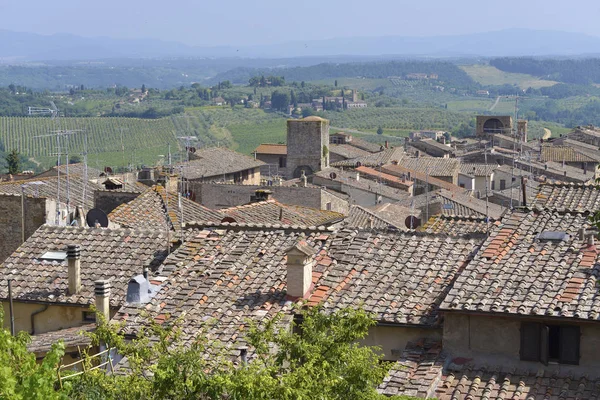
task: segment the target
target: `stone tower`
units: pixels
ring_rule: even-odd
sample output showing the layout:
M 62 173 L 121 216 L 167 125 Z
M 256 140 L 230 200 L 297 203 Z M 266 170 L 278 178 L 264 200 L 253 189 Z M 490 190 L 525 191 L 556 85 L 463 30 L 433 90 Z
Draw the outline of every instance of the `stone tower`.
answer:
M 308 176 L 329 166 L 329 121 L 325 119 L 315 116 L 311 116 L 306 118 L 298 120 L 291 119 L 287 121 L 287 170 L 290 178 L 299 178 L 302 174 L 302 170 Z

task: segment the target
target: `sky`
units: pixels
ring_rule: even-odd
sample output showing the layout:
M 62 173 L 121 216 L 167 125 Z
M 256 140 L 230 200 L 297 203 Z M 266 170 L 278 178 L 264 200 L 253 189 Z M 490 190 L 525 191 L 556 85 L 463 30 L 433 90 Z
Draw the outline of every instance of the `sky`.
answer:
M 269 0 L 172 0 L 168 1 L 148 0 L 26 0 L 0 0 L 0 29 L 43 34 L 67 33 L 88 37 L 106 36 L 116 38 L 153 38 L 200 46 L 272 44 L 298 40 L 313 40 L 344 37 L 377 36 L 430 36 L 464 34 L 514 28 L 543 29 L 583 33 L 600 37 L 600 25 L 596 22 L 600 14 L 600 2 L 596 0 L 505 0 L 501 1 L 467 0 L 303 0 L 299 1 Z

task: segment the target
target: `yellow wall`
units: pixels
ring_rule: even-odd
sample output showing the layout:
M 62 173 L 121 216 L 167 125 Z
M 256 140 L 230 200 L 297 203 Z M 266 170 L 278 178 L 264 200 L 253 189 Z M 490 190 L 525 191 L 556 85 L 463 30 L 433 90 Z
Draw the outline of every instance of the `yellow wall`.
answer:
M 442 336 L 442 329 L 429 329 L 402 327 L 377 326 L 370 328 L 368 336 L 360 343 L 370 346 L 379 346 L 382 350 L 384 360 L 397 360 L 406 346 L 407 342 L 416 341 L 422 338 L 438 339 L 441 340 Z
M 44 333 L 61 329 L 79 326 L 90 321 L 83 321 L 83 311 L 90 311 L 89 307 L 58 305 L 49 304 L 48 309 L 40 313 L 35 316 L 35 330 L 34 334 Z M 15 321 L 15 332 L 26 331 L 31 334 L 31 314 L 36 311 L 44 309 L 44 304 L 24 303 L 15 301 L 13 304 Z M 4 313 L 4 328 L 9 329 L 10 325 L 9 305 L 7 301 L 2 302 Z M 111 310 L 111 318 L 115 312 Z

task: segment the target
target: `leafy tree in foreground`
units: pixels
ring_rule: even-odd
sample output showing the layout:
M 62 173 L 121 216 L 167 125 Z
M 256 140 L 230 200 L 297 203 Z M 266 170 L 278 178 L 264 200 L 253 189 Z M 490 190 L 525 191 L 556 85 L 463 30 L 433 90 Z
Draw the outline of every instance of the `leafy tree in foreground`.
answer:
M 10 153 L 7 154 L 6 159 L 7 164 L 8 168 L 8 173 L 13 175 L 19 173 L 21 169 L 21 165 L 19 153 L 18 151 L 13 149 Z
M 356 342 L 366 336 L 369 328 L 374 325 L 373 319 L 362 310 L 345 309 L 326 315 L 321 308 L 316 307 L 299 311 L 301 324 L 291 331 L 282 314 L 261 325 L 248 320 L 249 328 L 246 338 L 249 347 L 248 364 L 230 358 L 231 352 L 206 339 L 206 326 L 199 332 L 195 341 L 184 345 L 181 339 L 182 321 L 160 325 L 150 320 L 134 340 L 127 342 L 118 332 L 121 326 L 102 324 L 94 335 L 94 340 L 106 342 L 127 358 L 131 371 L 126 375 L 106 375 L 101 371 L 95 370 L 68 381 L 67 394 L 74 399 L 127 399 L 132 398 L 155 399 L 320 399 L 383 399 L 387 397 L 377 393 L 376 388 L 388 372 L 390 364 L 382 362 L 376 348 L 361 346 Z
M 27 351 L 27 345 L 30 341 L 29 335 L 24 331 L 13 337 L 7 329 L 0 329 L 0 399 L 27 400 L 67 399 L 66 393 L 55 392 L 56 374 L 56 369 L 64 353 L 64 347 L 61 343 L 55 344 L 41 363 L 37 364 L 35 354 Z M 0 324 L 3 323 L 2 309 L 0 307 Z

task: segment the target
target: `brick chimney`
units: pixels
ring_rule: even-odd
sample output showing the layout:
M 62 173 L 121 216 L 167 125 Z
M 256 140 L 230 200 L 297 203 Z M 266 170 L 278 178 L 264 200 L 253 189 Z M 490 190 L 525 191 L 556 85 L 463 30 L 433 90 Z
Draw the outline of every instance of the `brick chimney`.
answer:
M 100 323 L 99 315 L 103 315 L 106 322 L 110 319 L 110 302 L 109 304 L 111 284 L 109 280 L 97 280 L 94 284 L 95 299 L 96 313 L 96 322 Z
M 68 291 L 69 295 L 78 294 L 81 288 L 81 269 L 80 250 L 80 246 L 72 244 L 67 246 L 68 277 Z
M 294 299 L 301 298 L 306 298 L 310 291 L 312 282 L 312 272 L 313 262 L 311 258 L 314 254 L 314 250 L 304 241 L 300 241 L 286 251 L 287 257 L 287 296 Z

